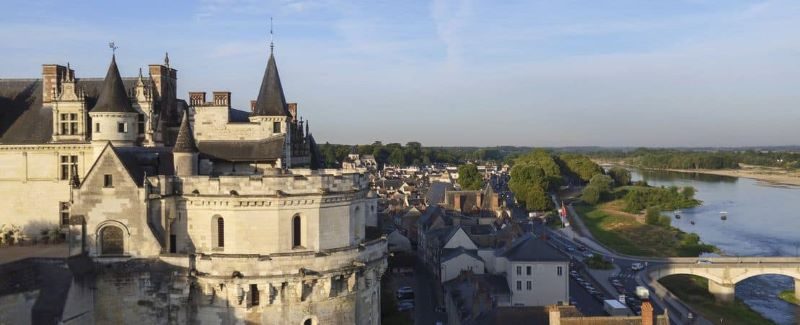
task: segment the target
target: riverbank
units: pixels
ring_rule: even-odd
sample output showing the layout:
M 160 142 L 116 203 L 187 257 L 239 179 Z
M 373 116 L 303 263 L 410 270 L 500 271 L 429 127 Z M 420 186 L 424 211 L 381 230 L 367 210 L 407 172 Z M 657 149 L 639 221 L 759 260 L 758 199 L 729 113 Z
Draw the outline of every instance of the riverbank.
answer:
M 800 186 L 800 171 L 790 171 L 779 168 L 745 165 L 741 165 L 741 169 L 723 169 L 719 170 L 699 169 L 666 169 L 664 170 L 685 173 L 696 173 L 734 177 L 749 178 L 764 182 L 775 184 L 784 185 Z
M 800 305 L 800 300 L 798 300 L 795 296 L 795 292 L 794 288 L 789 290 L 782 291 L 779 295 L 779 298 L 789 303 L 796 305 Z
M 673 256 L 696 257 L 703 251 L 717 251 L 715 247 L 700 243 L 698 235 L 686 233 L 676 228 L 645 224 L 643 216 L 624 212 L 619 209 L 622 205 L 619 199 L 594 206 L 586 204 L 576 204 L 575 209 L 581 216 L 585 225 L 596 239 L 604 245 L 622 254 L 638 256 L 667 257 Z
M 659 280 L 669 291 L 678 296 L 680 300 L 686 303 L 699 312 L 708 320 L 715 324 L 744 324 L 742 325 L 775 324 L 766 319 L 738 299 L 731 302 L 724 303 L 715 301 L 715 297 L 708 292 L 708 280 L 699 276 L 687 275 L 674 275 Z

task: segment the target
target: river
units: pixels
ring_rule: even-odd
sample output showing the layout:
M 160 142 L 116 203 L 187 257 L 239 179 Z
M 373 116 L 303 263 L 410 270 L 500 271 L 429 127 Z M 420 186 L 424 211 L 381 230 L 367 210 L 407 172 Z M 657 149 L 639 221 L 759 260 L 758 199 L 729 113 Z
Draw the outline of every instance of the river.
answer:
M 672 225 L 684 231 L 697 233 L 703 241 L 719 247 L 725 255 L 742 256 L 800 256 L 800 187 L 777 185 L 750 179 L 723 176 L 646 170 L 632 170 L 632 177 L 634 181 L 643 179 L 653 186 L 693 186 L 697 191 L 695 198 L 702 200 L 702 206 L 681 211 L 681 219 L 672 218 Z M 798 324 L 798 307 L 781 300 L 778 295 L 781 291 L 793 288 L 793 280 L 789 277 L 777 275 L 767 275 L 750 278 L 741 282 L 736 286 L 736 296 L 765 317 L 779 324 Z M 727 212 L 727 220 L 722 221 L 719 214 L 723 211 Z

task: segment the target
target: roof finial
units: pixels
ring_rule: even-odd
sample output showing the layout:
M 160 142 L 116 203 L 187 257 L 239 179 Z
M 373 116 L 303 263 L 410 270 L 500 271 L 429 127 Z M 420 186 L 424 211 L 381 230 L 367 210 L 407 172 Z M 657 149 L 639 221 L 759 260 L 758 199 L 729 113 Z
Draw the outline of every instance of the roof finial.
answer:
M 273 53 L 274 49 L 273 29 L 273 19 L 274 18 L 270 17 L 270 50 L 271 54 Z
M 168 52 L 165 52 L 164 66 L 165 65 L 168 69 L 169 67 L 169 59 Z
M 116 46 L 114 41 L 112 41 L 108 43 L 110 49 L 112 49 L 112 56 L 115 56 L 115 52 L 118 47 Z

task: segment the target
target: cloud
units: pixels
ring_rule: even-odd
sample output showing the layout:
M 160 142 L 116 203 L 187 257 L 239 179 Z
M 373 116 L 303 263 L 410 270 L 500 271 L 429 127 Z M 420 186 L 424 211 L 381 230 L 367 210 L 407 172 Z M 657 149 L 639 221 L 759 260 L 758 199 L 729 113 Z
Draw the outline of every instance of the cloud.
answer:
M 430 14 L 435 24 L 438 37 L 444 43 L 446 54 L 446 64 L 454 66 L 458 66 L 461 61 L 463 53 L 463 32 L 472 14 L 472 5 L 470 0 L 433 0 L 431 4 Z

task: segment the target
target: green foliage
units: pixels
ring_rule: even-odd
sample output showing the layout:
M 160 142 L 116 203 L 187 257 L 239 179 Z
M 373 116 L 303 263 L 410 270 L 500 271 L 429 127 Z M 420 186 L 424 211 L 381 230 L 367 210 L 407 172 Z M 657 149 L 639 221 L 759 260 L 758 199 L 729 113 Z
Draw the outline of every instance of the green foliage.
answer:
M 624 168 L 620 167 L 613 167 L 608 171 L 608 175 L 613 179 L 616 186 L 625 186 L 630 185 L 632 177 L 630 171 Z
M 708 253 L 713 252 L 717 249 L 712 245 L 706 244 L 700 241 L 700 237 L 695 233 L 685 233 L 681 232 L 678 236 L 679 242 L 677 249 L 680 256 L 688 256 L 692 257 L 699 256 L 703 253 Z
M 595 174 L 591 179 L 588 186 L 597 188 L 601 193 L 606 193 L 611 191 L 614 180 L 609 176 L 601 174 Z
M 589 204 L 594 205 L 600 202 L 601 195 L 600 191 L 597 187 L 589 186 L 584 189 L 582 194 L 581 196 L 581 200 Z
M 656 207 L 661 211 L 673 210 L 694 207 L 700 204 L 699 200 L 694 199 L 694 193 L 689 193 L 685 192 L 685 187 L 683 191 L 679 191 L 677 187 L 666 188 L 636 187 L 632 187 L 623 198 L 625 204 L 624 211 L 632 213 L 638 213 L 644 209 L 650 207 Z
M 388 158 L 388 163 L 394 165 L 401 166 L 405 166 L 406 162 L 405 154 L 401 148 L 396 148 L 391 151 L 391 153 Z
M 648 207 L 645 216 L 645 223 L 651 225 L 658 225 L 661 217 L 661 214 L 659 210 L 655 207 Z
M 482 188 L 483 182 L 483 177 L 479 172 L 476 165 L 472 164 L 467 164 L 459 166 L 458 171 L 458 184 L 461 186 L 462 190 L 478 190 Z
M 543 188 L 539 186 L 532 186 L 526 194 L 524 201 L 528 210 L 541 211 L 552 209 L 553 205 L 551 200 Z
M 588 258 L 584 261 L 590 269 L 608 270 L 614 268 L 613 264 L 609 261 L 605 260 L 601 255 L 594 255 Z
M 597 164 L 592 161 L 586 155 L 570 154 L 563 154 L 558 157 L 564 169 L 566 174 L 579 180 L 583 183 L 590 181 L 594 175 L 603 174 L 602 168 Z

